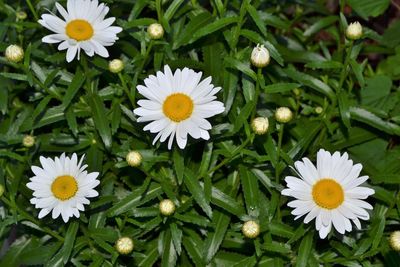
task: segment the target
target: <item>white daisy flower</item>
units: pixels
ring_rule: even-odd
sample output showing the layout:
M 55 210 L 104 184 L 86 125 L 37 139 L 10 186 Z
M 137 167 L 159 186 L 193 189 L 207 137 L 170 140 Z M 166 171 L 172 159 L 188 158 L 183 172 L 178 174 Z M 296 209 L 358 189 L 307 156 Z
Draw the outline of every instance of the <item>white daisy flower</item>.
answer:
M 320 238 L 324 239 L 331 230 L 332 224 L 339 233 L 343 234 L 352 230 L 351 220 L 360 230 L 361 226 L 359 219 L 364 220 L 369 220 L 369 213 L 365 210 L 374 208 L 370 204 L 362 200 L 375 193 L 373 189 L 360 186 L 363 183 L 370 177 L 366 176 L 358 177 L 362 169 L 362 164 L 357 164 L 353 165 L 353 161 L 349 159 L 347 153 L 341 155 L 338 151 L 332 155 L 327 151 L 320 149 L 317 155 L 317 167 L 314 166 L 308 158 L 295 162 L 295 167 L 300 177 L 287 176 L 285 179 L 288 188 L 282 190 L 282 195 L 290 196 L 298 199 L 288 203 L 289 207 L 295 208 L 291 213 L 296 216 L 295 220 L 307 214 L 303 222 L 308 223 L 315 218 L 316 229 L 319 231 Z
M 200 82 L 202 76 L 202 72 L 196 72 L 188 68 L 178 69 L 173 74 L 168 64 L 164 68 L 164 72 L 158 71 L 155 76 L 151 75 L 144 80 L 145 86 L 139 85 L 136 89 L 148 100 L 139 100 L 137 105 L 142 106 L 135 109 L 134 113 L 139 116 L 137 122 L 144 122 L 153 121 L 144 127 L 144 131 L 148 130 L 152 133 L 158 133 L 154 139 L 153 144 L 159 140 L 163 142 L 169 137 L 168 147 L 170 150 L 175 136 L 178 146 L 182 149 L 187 145 L 187 134 L 196 139 L 201 138 L 207 140 L 210 138 L 208 131 L 212 128 L 211 124 L 205 119 L 221 113 L 225 110 L 224 104 L 217 100 L 215 94 L 222 89 L 219 87 L 215 87 L 211 82 L 212 78 L 209 77 Z
M 27 187 L 34 191 L 31 202 L 37 208 L 42 210 L 38 214 L 39 219 L 47 215 L 52 211 L 52 218 L 55 219 L 61 215 L 65 223 L 68 222 L 69 218 L 74 216 L 79 218 L 80 214 L 79 211 L 84 211 L 84 204 L 89 204 L 90 202 L 87 198 L 98 196 L 98 192 L 94 188 L 101 182 L 96 179 L 100 173 L 96 172 L 89 173 L 86 171 L 87 165 L 82 165 L 84 157 L 83 155 L 79 162 L 76 154 L 74 153 L 71 158 L 65 156 L 64 152 L 60 158 L 56 157 L 55 160 L 41 156 L 40 160 L 42 167 L 32 166 L 31 168 L 35 176 L 31 177 Z
M 109 56 L 106 46 L 111 46 L 119 38 L 115 35 L 123 30 L 121 27 L 111 26 L 115 19 L 114 17 L 104 19 L 110 9 L 104 4 L 99 5 L 98 0 L 67 0 L 67 11 L 58 3 L 56 3 L 56 8 L 63 18 L 61 19 L 53 14 L 43 14 L 38 22 L 43 26 L 55 33 L 46 36 L 41 40 L 45 43 L 59 43 L 58 50 L 67 50 L 66 58 L 67 62 L 71 62 L 77 54 L 78 60 L 80 57 L 80 50 L 83 49 L 88 56 L 92 57 L 95 53 L 103 57 Z

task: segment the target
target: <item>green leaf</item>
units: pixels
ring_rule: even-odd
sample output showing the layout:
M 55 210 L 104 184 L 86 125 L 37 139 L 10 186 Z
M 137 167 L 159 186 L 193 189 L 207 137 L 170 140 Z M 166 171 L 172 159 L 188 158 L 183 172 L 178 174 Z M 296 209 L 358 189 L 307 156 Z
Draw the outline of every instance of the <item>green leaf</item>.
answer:
M 179 184 L 182 184 L 185 166 L 184 162 L 184 158 L 182 150 L 175 148 L 173 152 L 173 157 L 174 167 L 178 181 Z
M 214 256 L 217 252 L 224 238 L 225 234 L 225 233 L 230 222 L 230 216 L 227 215 L 221 212 L 215 211 L 214 210 L 213 216 L 213 220 L 212 222 L 215 226 L 213 230 L 208 232 L 207 238 L 205 241 L 204 251 L 203 253 L 205 261 L 208 263 L 212 260 Z
M 268 225 L 269 229 L 271 233 L 271 234 L 282 237 L 290 238 L 292 237 L 294 233 L 292 228 L 285 224 L 277 222 L 272 222 L 268 223 Z
M 296 88 L 299 88 L 301 85 L 297 83 L 273 83 L 275 84 L 268 85 L 263 87 L 263 88 L 267 94 L 280 93 L 291 91 Z
M 112 207 L 107 211 L 107 217 L 113 217 L 123 213 L 129 210 L 147 202 L 155 198 L 162 193 L 162 189 L 160 185 L 155 183 L 151 183 L 150 185 L 145 184 L 140 188 L 134 191 L 126 197 L 119 201 Z
M 390 0 L 348 0 L 347 2 L 358 14 L 366 19 L 368 17 L 373 16 L 371 17 L 376 17 L 384 13 L 387 8 L 388 8 L 390 4 Z
M 266 36 L 267 35 L 267 31 L 265 25 L 265 24 L 262 20 L 256 9 L 249 3 L 246 6 L 246 8 L 251 17 L 255 23 L 262 34 L 264 36 Z
M 307 30 L 302 34 L 307 37 L 319 32 L 323 29 L 329 26 L 334 23 L 338 20 L 337 16 L 328 16 L 321 19 L 320 19 L 315 23 L 307 28 Z
M 339 94 L 338 95 L 338 99 L 340 111 L 340 114 L 343 122 L 346 127 L 349 128 L 351 127 L 350 122 L 350 116 L 349 105 L 348 101 L 349 97 L 345 90 L 341 90 Z
M 282 70 L 292 79 L 298 81 L 298 82 L 315 90 L 318 92 L 323 94 L 327 96 L 331 99 L 335 99 L 335 95 L 331 88 L 320 80 L 313 77 L 307 74 L 300 72 L 296 70 L 287 68 L 287 69 Z
M 367 124 L 375 128 L 390 134 L 400 135 L 400 126 L 383 120 L 374 114 L 364 109 L 356 107 L 351 107 L 350 110 L 351 118 L 354 120 L 362 122 Z
M 313 61 L 315 62 L 310 62 L 305 65 L 305 67 L 309 68 L 318 69 L 339 69 L 343 67 L 343 64 L 337 61 Z
M 174 0 L 173 2 L 169 4 L 168 8 L 164 14 L 164 17 L 166 21 L 170 21 L 171 19 L 179 8 L 184 1 L 185 0 Z
M 363 87 L 365 86 L 365 82 L 363 74 L 363 68 L 356 60 L 352 59 L 350 59 L 350 64 L 353 71 L 361 87 Z
M 71 102 L 73 98 L 78 91 L 81 87 L 82 86 L 84 81 L 85 81 L 85 77 L 82 71 L 78 68 L 70 84 L 69 85 L 65 94 L 62 101 L 62 106 L 66 109 Z
M 64 264 L 68 262 L 71 254 L 78 230 L 79 226 L 79 223 L 76 221 L 74 221 L 70 223 L 67 231 L 65 237 L 64 244 L 62 250 L 62 257 Z
M 2 76 L 6 78 L 13 79 L 13 80 L 26 81 L 28 80 L 27 75 L 15 73 L 2 72 L 4 73 L 0 73 L 0 76 Z
M 155 245 L 150 251 L 146 253 L 146 255 L 143 259 L 143 260 L 138 263 L 138 266 L 141 267 L 149 267 L 154 266 L 154 265 L 158 258 L 159 257 L 157 248 Z
M 392 81 L 389 76 L 381 75 L 377 75 L 370 78 L 366 79 L 366 87 L 361 90 L 361 100 L 363 105 L 367 105 L 379 108 L 383 108 L 386 102 L 385 100 L 389 97 L 389 94 L 391 90 L 392 85 Z
M 177 224 L 174 223 L 170 224 L 170 226 L 171 234 L 174 246 L 176 251 L 179 256 L 181 253 L 182 247 L 181 249 L 182 235 L 182 230 L 178 228 Z
M 176 252 L 171 236 L 171 232 L 166 230 L 162 236 L 162 240 L 163 248 L 162 253 L 161 266 L 164 267 L 175 266 L 176 260 L 177 260 L 177 256 Z
M 259 212 L 259 198 L 258 181 L 257 179 L 252 172 L 248 171 L 246 167 L 240 165 L 239 170 L 239 171 L 242 188 L 244 194 L 247 211 L 250 216 L 258 216 Z
M 87 100 L 91 108 L 94 122 L 97 130 L 104 144 L 107 149 L 111 149 L 112 143 L 112 139 L 110 126 L 107 118 L 106 111 L 106 110 L 103 103 L 97 93 L 91 93 Z
M 204 191 L 195 175 L 192 172 L 192 171 L 187 168 L 186 169 L 184 173 L 184 183 L 189 191 L 193 196 L 196 201 L 202 209 L 207 215 L 210 219 L 212 216 L 212 210 L 205 196 L 205 195 Z
M 241 129 L 243 125 L 248 119 L 254 107 L 254 103 L 255 102 L 251 101 L 247 103 L 246 104 L 242 109 L 241 109 L 239 114 L 235 120 L 234 124 L 234 128 L 230 135 L 232 135 L 236 133 Z
M 211 201 L 213 204 L 218 206 L 230 213 L 231 213 L 239 217 L 246 213 L 245 212 L 243 206 L 238 203 L 235 199 L 216 188 L 212 186 L 212 196 Z
M 248 63 L 244 63 L 234 58 L 230 57 L 226 57 L 225 60 L 225 64 L 228 66 L 238 70 L 242 72 L 253 79 L 255 82 L 257 79 L 257 74 L 251 69 L 249 64 Z
M 193 33 L 192 31 L 192 37 L 189 43 L 192 43 L 200 38 L 210 34 L 219 30 L 229 25 L 237 22 L 238 18 L 236 17 L 226 17 L 217 20 L 199 29 Z
M 263 44 L 268 50 L 272 58 L 281 66 L 285 65 L 284 64 L 284 61 L 281 55 L 278 51 L 273 44 L 268 41 L 265 41 Z
M 296 262 L 296 267 L 305 267 L 309 266 L 308 263 L 312 248 L 313 242 L 313 232 L 309 232 L 302 240 L 299 247 L 299 250 Z

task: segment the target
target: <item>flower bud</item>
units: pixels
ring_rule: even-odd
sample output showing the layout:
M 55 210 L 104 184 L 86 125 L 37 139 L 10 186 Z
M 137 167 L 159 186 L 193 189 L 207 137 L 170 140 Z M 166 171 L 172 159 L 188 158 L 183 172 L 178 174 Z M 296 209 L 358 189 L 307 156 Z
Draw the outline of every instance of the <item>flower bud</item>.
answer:
M 251 54 L 251 62 L 255 67 L 262 68 L 268 65 L 270 61 L 270 57 L 269 52 L 264 46 L 264 45 L 257 44 L 257 45 L 253 50 Z
M 265 134 L 267 131 L 269 126 L 269 122 L 267 117 L 257 117 L 256 119 L 255 117 L 251 123 L 251 126 L 253 130 L 256 134 L 261 135 Z
M 293 118 L 293 114 L 291 110 L 289 108 L 285 107 L 281 107 L 277 109 L 275 115 L 276 120 L 281 123 L 285 123 L 289 122 Z
M 320 114 L 323 112 L 323 108 L 321 106 L 317 106 L 315 109 L 315 113 Z
M 129 166 L 136 167 L 140 165 L 142 161 L 142 155 L 137 151 L 131 151 L 127 154 L 126 159 L 126 160 Z
M 258 223 L 254 221 L 250 220 L 250 221 L 245 222 L 242 227 L 242 233 L 243 233 L 245 237 L 250 238 L 256 238 L 260 233 L 260 227 Z
M 159 204 L 159 209 L 161 214 L 165 216 L 169 216 L 173 214 L 175 211 L 175 205 L 172 200 L 168 199 L 163 199 Z
M 398 251 L 400 252 L 400 231 L 395 231 L 391 233 L 389 240 L 390 244 L 393 249 L 393 250 Z
M 147 30 L 149 35 L 151 39 L 158 39 L 162 38 L 164 34 L 164 30 L 161 24 L 157 23 L 150 24 Z
M 346 36 L 347 38 L 352 40 L 356 40 L 360 38 L 361 38 L 363 31 L 362 33 L 362 28 L 361 24 L 357 21 L 353 23 L 352 23 L 347 27 L 346 32 Z
M 134 244 L 132 239 L 128 237 L 120 237 L 116 242 L 115 247 L 118 252 L 125 255 L 131 253 L 134 247 Z
M 109 71 L 113 73 L 117 73 L 121 72 L 124 68 L 124 64 L 122 60 L 118 59 L 114 59 L 109 62 Z
M 23 11 L 20 11 L 16 12 L 16 18 L 19 20 L 25 20 L 27 17 L 27 13 Z
M 24 51 L 20 46 L 16 45 L 10 45 L 6 48 L 5 52 L 5 56 L 7 60 L 14 63 L 18 63 L 19 62 L 23 59 L 24 55 Z
M 0 185 L 0 198 L 2 196 L 5 190 L 4 186 L 1 184 Z
M 22 142 L 25 147 L 29 148 L 33 146 L 34 146 L 35 142 L 35 137 L 31 135 L 25 135 Z

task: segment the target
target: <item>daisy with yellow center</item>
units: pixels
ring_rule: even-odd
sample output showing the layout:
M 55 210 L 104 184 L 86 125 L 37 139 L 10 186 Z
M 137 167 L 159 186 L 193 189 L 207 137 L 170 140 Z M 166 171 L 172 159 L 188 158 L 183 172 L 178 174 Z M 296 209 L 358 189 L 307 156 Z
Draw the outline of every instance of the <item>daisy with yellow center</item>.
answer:
M 35 166 L 31 168 L 35 176 L 31 177 L 27 187 L 34 191 L 31 202 L 37 208 L 42 209 L 37 217 L 41 218 L 52 212 L 52 218 L 55 219 L 61 215 L 65 223 L 68 222 L 69 218 L 74 216 L 79 218 L 80 211 L 84 211 L 84 204 L 89 204 L 90 202 L 87 198 L 98 196 L 98 192 L 94 189 L 100 182 L 96 179 L 99 174 L 98 172 L 89 173 L 86 171 L 87 165 L 82 165 L 84 157 L 83 155 L 79 162 L 77 156 L 74 152 L 71 158 L 67 157 L 63 153 L 60 158 L 56 157 L 54 160 L 50 158 L 40 157 L 42 168 Z
M 145 86 L 139 85 L 137 89 L 146 99 L 138 101 L 139 108 L 135 109 L 134 113 L 139 116 L 138 122 L 151 122 L 144 127 L 144 131 L 148 130 L 152 133 L 158 133 L 154 139 L 153 144 L 159 140 L 163 143 L 169 136 L 168 147 L 170 150 L 175 137 L 178 145 L 182 149 L 187 145 L 188 134 L 196 139 L 201 138 L 207 140 L 210 138 L 208 131 L 213 126 L 205 119 L 221 113 L 225 110 L 223 103 L 217 100 L 216 93 L 222 89 L 211 84 L 211 76 L 200 82 L 202 74 L 201 72 L 196 72 L 188 68 L 178 69 L 173 74 L 168 64 L 164 68 L 164 72 L 158 71 L 155 76 L 151 75 L 144 80 Z
M 282 195 L 293 197 L 297 199 L 288 203 L 288 206 L 294 208 L 292 212 L 296 219 L 306 215 L 303 222 L 308 223 L 315 218 L 316 229 L 319 231 L 320 238 L 324 239 L 331 230 L 332 226 L 340 233 L 343 234 L 352 230 L 351 220 L 359 230 L 361 227 L 360 220 L 369 220 L 369 213 L 365 210 L 374 208 L 370 204 L 363 200 L 369 196 L 374 194 L 374 190 L 370 188 L 360 186 L 370 177 L 366 176 L 358 177 L 362 169 L 362 164 L 357 164 L 353 165 L 353 161 L 349 159 L 347 153 L 341 154 L 336 151 L 333 155 L 322 149 L 317 153 L 317 167 L 314 166 L 308 158 L 295 162 L 295 168 L 300 178 L 288 176 L 285 179 L 288 188 L 282 189 Z
M 79 60 L 81 48 L 89 56 L 93 56 L 95 53 L 103 57 L 109 56 L 106 46 L 112 46 L 118 38 L 116 34 L 122 31 L 121 27 L 111 26 L 116 19 L 112 17 L 105 19 L 106 14 L 109 12 L 109 8 L 103 4 L 99 4 L 98 0 L 67 0 L 67 11 L 58 3 L 56 3 L 56 8 L 63 18 L 63 20 L 52 14 L 43 14 L 38 22 L 46 28 L 54 32 L 54 34 L 47 35 L 41 40 L 45 43 L 60 43 L 57 49 L 62 50 L 67 49 L 66 62 L 70 62 L 77 56 Z

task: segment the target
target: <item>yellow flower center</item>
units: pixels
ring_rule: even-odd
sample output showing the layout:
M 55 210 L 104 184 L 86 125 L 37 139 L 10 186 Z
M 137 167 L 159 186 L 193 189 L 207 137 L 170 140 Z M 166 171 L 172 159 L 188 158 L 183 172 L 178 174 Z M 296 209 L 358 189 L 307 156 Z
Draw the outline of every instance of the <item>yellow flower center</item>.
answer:
M 166 116 L 173 121 L 178 122 L 182 121 L 190 117 L 193 111 L 193 107 L 194 105 L 192 99 L 188 96 L 184 94 L 180 93 L 176 93 L 168 96 L 165 100 L 163 104 L 163 111 L 165 115 Z
M 92 25 L 87 21 L 85 20 L 80 19 L 76 19 L 69 22 L 66 27 L 66 34 L 71 38 L 76 40 L 77 41 L 84 41 L 89 39 L 93 36 L 94 32 Z
M 343 203 L 344 199 L 344 192 L 342 186 L 333 179 L 326 178 L 320 180 L 313 186 L 312 191 L 312 195 L 314 200 L 317 205 L 323 208 L 328 209 L 335 209 Z
M 62 176 L 58 176 L 53 182 L 51 186 L 51 190 L 55 197 L 63 201 L 67 200 L 75 196 L 75 195 L 78 190 L 78 185 L 74 177 L 73 177 L 69 175 L 64 175 Z

